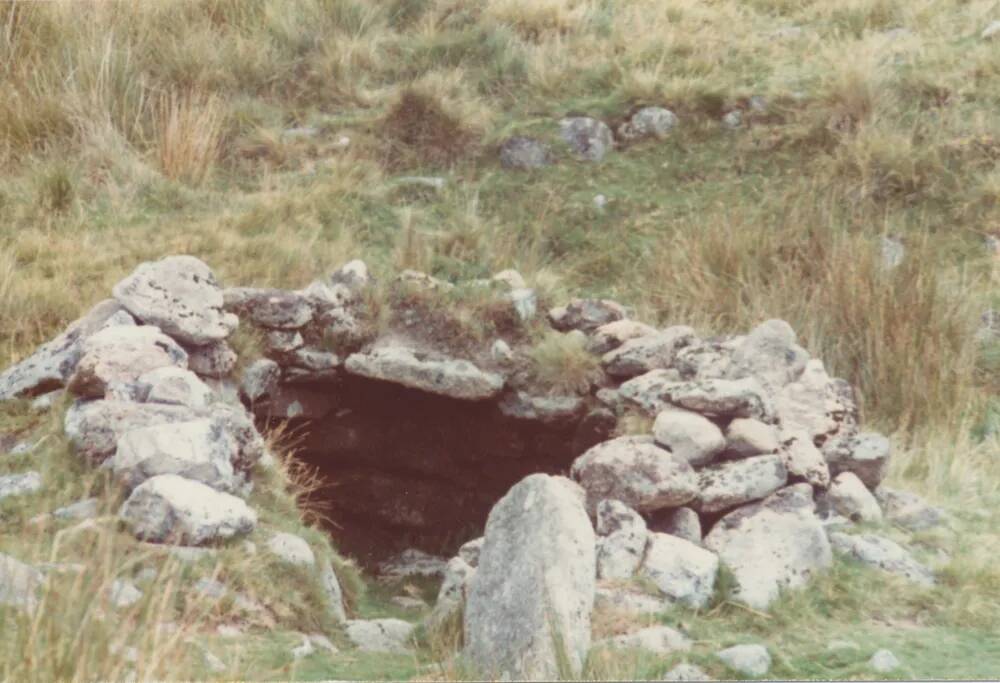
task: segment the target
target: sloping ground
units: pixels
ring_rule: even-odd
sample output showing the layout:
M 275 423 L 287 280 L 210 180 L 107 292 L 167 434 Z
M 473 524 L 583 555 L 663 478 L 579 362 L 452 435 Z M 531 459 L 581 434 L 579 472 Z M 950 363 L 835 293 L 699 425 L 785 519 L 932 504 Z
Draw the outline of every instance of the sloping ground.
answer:
M 18 360 L 100 298 L 139 261 L 185 251 L 211 262 L 227 282 L 297 286 L 353 257 L 361 256 L 381 274 L 412 266 L 453 281 L 516 266 L 538 289 L 560 296 L 571 291 L 617 298 L 662 324 L 689 323 L 704 333 L 744 330 L 770 316 L 788 319 L 811 352 L 862 389 L 867 420 L 898 434 L 892 479 L 953 510 L 955 536 L 914 540 L 949 553 L 939 588 L 919 590 L 843 565 L 811 593 L 766 618 L 717 603 L 710 619 L 676 614 L 698 641 L 693 658 L 715 676 L 725 672 L 709 653 L 754 633 L 776 653 L 775 676 L 870 677 L 863 664 L 878 645 L 892 648 L 904 663 L 901 676 L 996 677 L 996 534 L 1000 345 L 973 334 L 984 308 L 1000 306 L 996 257 L 983 244 L 997 230 L 997 48 L 982 32 L 996 16 L 991 2 L 644 2 L 622 9 L 606 2 L 492 0 L 473 10 L 447 2 L 333 2 L 174 4 L 81 10 L 78 3 L 11 6 L 3 10 L 0 77 L 15 94 L 0 105 L 0 366 Z M 117 493 L 74 468 L 54 425 L 21 405 L 0 416 L 0 430 L 44 445 L 35 455 L 0 456 L 1 471 L 59 471 L 38 495 L 0 502 L 0 550 L 24 550 L 25 557 L 87 563 L 89 581 L 104 583 L 150 559 L 120 539 L 113 525 L 96 535 L 56 534 L 67 522 L 25 534 L 26 520 L 92 492 L 109 512 L 117 509 Z M 59 600 L 77 612 L 50 610 L 36 627 L 21 626 L 3 649 L 3 672 L 11 678 L 116 677 L 130 665 L 111 653 L 112 634 L 74 601 Z M 425 664 L 440 652 L 395 657 L 315 653 L 293 666 L 294 635 L 258 635 L 211 643 L 235 677 L 459 677 L 455 667 Z M 557 119 L 575 111 L 619 122 L 637 104 L 665 104 L 681 121 L 666 140 L 644 142 L 610 153 L 599 165 L 575 161 L 559 141 Z M 420 127 L 392 114 L 403 88 L 431 91 L 471 135 L 449 156 L 424 156 Z M 231 566 L 222 556 L 220 574 L 287 608 L 279 628 L 306 632 L 324 625 L 286 575 L 257 565 Z M 528 174 L 503 170 L 495 146 L 511 133 L 536 135 L 552 144 L 560 163 Z M 183 640 L 142 644 L 140 671 L 215 675 Z M 305 533 L 280 477 L 262 505 L 269 525 Z M 595 675 L 660 676 L 667 660 L 595 664 Z M 172 607 L 200 640 L 227 616 L 205 616 L 178 598 Z M 907 248 L 902 267 L 880 272 L 880 237 L 895 234 Z M 116 633 L 149 639 L 155 617 L 141 604 Z M 212 562 L 160 572 L 180 574 L 179 592 L 216 568 Z M 377 590 L 357 608 L 371 617 L 390 609 Z M 445 178 L 442 190 L 402 180 L 412 174 Z M 828 654 L 828 641 L 841 636 L 862 648 Z M 730 131 L 720 120 L 735 109 L 745 113 L 744 126 Z M 70 583 L 66 595 L 99 595 L 97 586 Z M 768 105 L 758 117 L 750 108 L 755 94 Z

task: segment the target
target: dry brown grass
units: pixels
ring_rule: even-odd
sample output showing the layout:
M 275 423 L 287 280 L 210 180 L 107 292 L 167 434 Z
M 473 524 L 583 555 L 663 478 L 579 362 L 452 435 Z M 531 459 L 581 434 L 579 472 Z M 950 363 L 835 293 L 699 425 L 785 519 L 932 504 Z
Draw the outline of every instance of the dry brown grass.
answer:
M 196 185 L 201 184 L 209 177 L 219 157 L 224 116 L 219 100 L 211 95 L 180 95 L 175 91 L 163 96 L 159 102 L 156 131 L 157 139 L 156 148 L 159 165 L 166 177 Z

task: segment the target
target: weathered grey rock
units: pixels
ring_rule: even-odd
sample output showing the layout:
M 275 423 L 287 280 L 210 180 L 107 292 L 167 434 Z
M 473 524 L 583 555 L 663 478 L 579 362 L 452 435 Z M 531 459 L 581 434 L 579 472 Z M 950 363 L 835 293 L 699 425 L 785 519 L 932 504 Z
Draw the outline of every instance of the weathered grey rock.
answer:
M 645 628 L 631 633 L 616 636 L 594 643 L 595 647 L 605 647 L 613 649 L 637 649 L 659 654 L 670 654 L 676 652 L 690 651 L 693 642 L 682 633 L 668 626 L 659 625 Z
M 348 372 L 361 376 L 395 383 L 432 393 L 465 400 L 481 400 L 491 398 L 499 394 L 504 384 L 504 378 L 497 374 L 481 370 L 469 361 L 456 359 L 442 360 L 433 360 L 423 357 L 412 350 L 401 347 L 387 346 L 364 353 L 354 354 L 348 357 L 345 367 Z
M 391 558 L 380 563 L 378 568 L 379 574 L 382 578 L 395 581 L 417 577 L 431 578 L 436 577 L 442 577 L 446 574 L 448 559 L 436 556 L 414 548 L 409 548 Z
M 666 369 L 673 363 L 677 351 L 692 343 L 695 339 L 693 328 L 683 326 L 675 326 L 651 335 L 642 336 L 628 340 L 615 349 L 605 354 L 602 359 L 602 364 L 608 374 L 615 377 L 628 378 L 638 376 L 655 369 Z
M 732 597 L 756 609 L 765 609 L 779 594 L 781 590 L 802 587 L 811 576 L 832 565 L 832 553 L 825 531 L 815 515 L 811 487 L 803 483 L 782 489 L 759 503 L 735 510 L 724 517 L 714 526 L 704 540 L 705 546 L 715 552 L 732 573 L 736 586 Z
M 493 344 L 491 348 L 491 357 L 499 363 L 506 364 L 512 363 L 516 357 L 510 346 L 503 339 L 497 339 Z
M 138 382 L 149 387 L 146 397 L 146 402 L 179 405 L 197 409 L 207 408 L 214 400 L 213 392 L 197 375 L 189 370 L 173 366 L 167 366 L 146 372 L 139 376 Z
M 41 490 L 43 484 L 41 476 L 38 472 L 33 471 L 23 473 L 6 475 L 0 476 L 0 501 L 8 498 L 35 493 Z
M 932 571 L 914 559 L 910 553 L 892 540 L 873 534 L 852 535 L 840 532 L 835 532 L 830 535 L 830 541 L 834 549 L 851 557 L 865 565 L 898 575 L 923 586 L 932 586 L 936 582 Z
M 221 379 L 229 376 L 237 365 L 238 357 L 235 351 L 224 340 L 203 346 L 187 348 L 188 356 L 188 369 L 203 377 Z
M 653 428 L 654 439 L 657 443 L 688 462 L 694 467 L 710 463 L 726 447 L 726 440 L 718 426 L 700 414 L 681 409 L 668 408 L 657 415 Z
M 666 137 L 678 122 L 677 116 L 671 111 L 663 107 L 649 106 L 635 111 L 627 122 L 618 127 L 618 136 L 625 140 L 634 140 L 653 137 L 658 138 Z
M 345 628 L 346 634 L 352 643 L 360 650 L 366 652 L 379 652 L 397 654 L 404 654 L 411 651 L 410 640 L 413 634 L 414 625 L 399 619 L 374 619 L 370 620 L 349 620 L 345 622 Z
M 717 657 L 727 666 L 734 671 L 745 676 L 757 678 L 766 675 L 770 669 L 772 660 L 765 646 L 754 644 L 744 644 L 730 647 L 716 653 Z
M 722 117 L 722 123 L 724 127 L 733 130 L 740 128 L 743 124 L 743 114 L 741 110 L 736 109 L 728 112 Z
M 648 540 L 648 534 L 645 521 L 640 515 L 619 500 L 601 500 L 597 507 L 597 531 L 599 535 L 597 550 L 597 578 L 602 579 L 626 579 L 631 578 L 642 561 Z
M 688 507 L 681 507 L 671 510 L 667 510 L 656 517 L 655 523 L 651 525 L 651 530 L 681 538 L 695 544 L 702 544 L 702 530 L 700 518 L 694 510 Z
M 560 120 L 560 135 L 564 142 L 578 155 L 587 161 L 601 161 L 607 153 L 613 149 L 614 141 L 610 128 L 604 122 L 588 117 L 569 117 Z
M 681 379 L 688 381 L 696 381 L 712 379 L 725 379 L 728 375 L 733 353 L 743 338 L 732 339 L 734 343 L 716 340 L 705 340 L 697 342 L 678 351 L 673 362 L 673 366 L 678 372 Z
M 880 649 L 872 655 L 868 662 L 868 666 L 877 673 L 884 674 L 890 673 L 899 668 L 901 664 L 897 657 L 890 651 L 886 649 Z
M 593 332 L 588 342 L 588 348 L 591 352 L 603 355 L 619 347 L 626 342 L 635 339 L 656 334 L 657 329 L 637 321 L 622 319 L 602 325 Z
M 912 531 L 922 531 L 942 524 L 947 521 L 947 516 L 940 508 L 932 507 L 921 498 L 913 493 L 894 489 L 881 485 L 875 491 L 875 496 L 887 520 Z
M 204 484 L 171 474 L 166 474 L 150 478 L 134 489 L 118 514 L 133 534 L 140 539 L 159 543 L 170 542 L 192 545 L 227 539 L 252 531 L 256 524 L 257 515 L 243 500 L 229 494 L 217 491 Z
M 585 406 L 583 399 L 578 396 L 532 396 L 518 390 L 514 390 L 505 394 L 498 404 L 500 412 L 509 417 L 546 423 L 552 423 L 569 420 L 579 416 Z
M 651 415 L 655 415 L 665 408 L 673 407 L 668 400 L 668 389 L 676 385 L 680 380 L 680 375 L 676 369 L 660 369 L 654 370 L 624 382 L 618 389 L 618 394 L 621 399 L 638 406 Z
M 374 281 L 365 262 L 359 259 L 354 259 L 343 265 L 329 276 L 329 280 L 331 284 L 344 284 L 353 294 L 357 295 L 374 284 Z
M 68 389 L 76 395 L 89 398 L 103 398 L 107 390 L 114 385 L 134 383 L 143 373 L 163 367 L 187 367 L 187 353 L 172 339 L 153 326 L 122 325 L 105 328 L 95 333 L 83 342 L 81 348 L 82 354 L 75 371 L 68 383 Z
M 164 404 L 142 404 L 118 401 L 99 400 L 87 402 L 77 402 L 68 409 L 64 422 L 64 431 L 78 454 L 95 462 L 101 462 L 115 451 L 119 438 L 126 433 L 133 430 L 157 425 L 176 424 L 210 416 L 214 419 L 223 423 L 239 445 L 239 458 L 236 464 L 237 469 L 248 469 L 263 453 L 263 440 L 244 410 L 223 404 L 213 404 L 208 411 L 200 411 L 188 407 Z
M 275 329 L 265 331 L 264 336 L 264 343 L 268 353 L 272 355 L 280 355 L 290 353 L 302 347 L 305 343 L 301 333 L 297 330 L 288 330 Z
M 98 515 L 100 507 L 98 498 L 87 498 L 57 509 L 53 511 L 52 516 L 58 519 L 71 520 L 81 520 L 93 518 Z
M 780 453 L 789 476 L 802 479 L 819 488 L 827 488 L 830 484 L 830 475 L 829 468 L 823 455 L 815 446 L 807 433 L 801 431 L 790 433 L 782 433 L 783 444 Z
M 234 492 L 242 486 L 244 478 L 236 472 L 233 463 L 238 459 L 238 445 L 223 423 L 206 418 L 196 420 L 138 428 L 127 432 L 119 438 L 116 452 L 109 464 L 116 477 L 128 488 L 133 488 L 150 478 L 159 475 L 172 474 L 203 483 L 219 491 Z
M 478 567 L 479 559 L 484 541 L 484 537 L 480 537 L 467 542 L 460 547 L 457 555 L 470 566 L 474 568 Z
M 696 473 L 685 460 L 655 445 L 649 437 L 623 436 L 596 445 L 575 460 L 571 468 L 572 476 L 586 489 L 588 509 L 593 511 L 602 498 L 616 499 L 636 510 L 642 512 L 683 505 L 694 499 L 698 492 Z
M 492 282 L 507 286 L 511 290 L 524 289 L 528 287 L 527 283 L 521 274 L 516 270 L 510 269 L 506 269 L 494 274 L 490 279 Z
M 675 666 L 666 673 L 663 678 L 664 681 L 714 681 L 709 675 L 700 668 L 695 665 L 687 663 L 682 663 Z
M 767 393 L 755 378 L 748 377 L 736 380 L 712 379 L 678 383 L 664 387 L 665 400 L 673 404 L 700 413 L 720 417 L 734 417 L 753 418 L 766 422 L 774 422 L 774 408 Z
M 499 151 L 500 163 L 504 168 L 513 169 L 533 169 L 542 167 L 551 163 L 552 157 L 548 146 L 536 139 L 524 136 L 515 136 L 507 139 L 502 143 Z
M 551 324 L 556 330 L 566 332 L 572 330 L 578 330 L 587 333 L 609 323 L 625 318 L 626 312 L 624 308 L 616 302 L 610 300 L 588 299 L 578 299 L 573 299 L 566 305 L 553 308 L 548 312 L 548 317 Z
M 450 559 L 434 606 L 425 623 L 433 629 L 440 626 L 459 613 L 464 607 L 476 570 L 460 557 Z
M 279 532 L 270 537 L 266 544 L 267 549 L 282 561 L 286 563 L 298 566 L 311 567 L 315 566 L 316 562 L 315 556 L 308 542 L 296 535 L 285 532 Z
M 798 379 L 784 386 L 775 396 L 774 404 L 783 430 L 790 432 L 805 431 L 811 438 L 826 437 L 838 432 L 843 422 L 853 422 L 856 417 L 856 406 L 853 399 L 849 385 L 842 393 L 839 382 L 830 378 L 820 360 L 814 359 L 809 361 Z
M 526 322 L 535 318 L 537 311 L 537 294 L 535 290 L 530 288 L 518 288 L 510 291 L 507 295 L 513 306 L 516 314 L 520 320 Z
M 827 499 L 835 511 L 854 522 L 877 522 L 882 520 L 882 511 L 875 497 L 852 472 L 843 472 L 835 478 L 827 493 Z
M 595 536 L 583 504 L 583 490 L 565 478 L 535 473 L 518 483 L 498 502 L 489 515 L 478 570 L 469 593 L 464 616 L 465 654 L 483 676 L 513 679 L 551 679 L 560 674 L 560 659 L 566 663 L 572 675 L 580 675 L 590 644 L 590 621 L 595 589 Z M 557 654 L 555 637 L 563 651 Z
M 93 334 L 109 325 L 124 325 L 134 321 L 118 302 L 109 299 L 98 303 L 85 315 L 68 326 L 64 332 L 40 347 L 31 355 L 0 373 L 0 401 L 40 395 L 64 386 L 73 373 L 81 355 L 83 342 Z
M 776 452 L 780 446 L 778 430 L 773 426 L 754 419 L 738 418 L 731 421 L 726 430 L 726 449 L 735 456 L 742 458 Z
M 621 614 L 633 616 L 639 616 L 659 614 L 673 607 L 673 602 L 668 598 L 658 595 L 652 595 L 636 587 L 622 585 L 620 581 L 598 583 L 595 595 L 595 610 L 610 611 Z
M 159 327 L 163 332 L 182 343 L 197 346 L 210 344 L 226 338 L 235 330 L 238 322 L 223 310 L 223 293 L 210 268 L 200 260 L 191 256 L 182 255 L 167 257 L 155 262 L 146 262 L 137 267 L 130 276 L 118 283 L 113 290 L 114 297 L 139 321 Z
M 727 374 L 730 379 L 754 377 L 767 389 L 776 390 L 797 379 L 803 372 L 809 359 L 809 354 L 798 345 L 796 334 L 784 320 L 770 320 L 753 329 L 733 352 Z
M 758 456 L 709 466 L 699 471 L 698 476 L 699 491 L 695 507 L 703 512 L 717 512 L 766 497 L 785 485 L 788 474 L 781 455 L 770 454 Z
M 663 594 L 672 600 L 691 607 L 700 608 L 707 605 L 712 596 L 720 559 L 714 553 L 686 540 L 666 534 L 651 533 L 649 547 L 640 569 L 640 574 L 652 581 Z
M 450 291 L 454 289 L 455 285 L 451 283 L 432 276 L 423 272 L 407 269 L 398 274 L 395 281 L 405 287 L 419 290 L 436 291 Z
M 279 329 L 299 329 L 311 322 L 314 314 L 313 308 L 306 297 L 292 291 L 246 287 L 235 287 L 224 290 L 225 309 L 245 316 L 255 325 L 266 328 Z
M 244 372 L 241 384 L 242 394 L 251 402 L 257 401 L 271 393 L 277 388 L 281 373 L 280 366 L 274 361 L 266 358 L 257 360 L 248 366 Z
M 822 451 L 827 461 L 832 475 L 836 476 L 843 472 L 853 472 L 869 489 L 875 489 L 881 482 L 887 473 L 891 451 L 891 442 L 883 435 L 873 432 L 867 432 L 843 438 L 836 438 L 824 444 Z
M 124 580 L 114 580 L 108 588 L 108 597 L 114 607 L 118 609 L 123 609 L 132 606 L 142 599 L 143 594 L 132 582 Z
M 337 623 L 344 623 L 347 619 L 346 611 L 344 605 L 343 592 L 338 578 L 332 564 L 329 560 L 324 560 L 322 566 L 320 574 L 321 584 L 327 599 L 327 606 L 329 612 Z
M 309 637 L 300 634 L 301 640 L 299 645 L 291 649 L 291 653 L 294 660 L 302 659 L 315 653 L 315 648 Z
M 30 611 L 38 605 L 38 592 L 45 579 L 44 574 L 34 567 L 0 552 L 0 606 L 7 606 Z

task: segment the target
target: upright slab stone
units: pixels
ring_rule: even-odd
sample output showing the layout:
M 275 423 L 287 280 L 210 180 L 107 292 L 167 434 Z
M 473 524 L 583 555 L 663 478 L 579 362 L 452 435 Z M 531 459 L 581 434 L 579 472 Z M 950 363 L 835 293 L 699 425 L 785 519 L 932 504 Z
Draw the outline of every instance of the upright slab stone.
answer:
M 561 675 L 580 676 L 590 644 L 591 618 L 595 592 L 595 536 L 583 504 L 584 493 L 576 484 L 564 478 L 535 473 L 516 484 L 489 514 L 478 570 L 469 593 L 464 619 L 465 654 L 479 673 L 488 678 L 527 680 L 555 679 Z M 570 669 L 561 673 L 560 661 Z
M 225 339 L 235 330 L 239 320 L 223 311 L 223 292 L 210 268 L 203 262 L 193 256 L 179 255 L 141 264 L 131 275 L 120 282 L 113 289 L 114 296 L 131 314 L 144 323 L 155 325 L 178 341 L 195 346 L 202 346 Z

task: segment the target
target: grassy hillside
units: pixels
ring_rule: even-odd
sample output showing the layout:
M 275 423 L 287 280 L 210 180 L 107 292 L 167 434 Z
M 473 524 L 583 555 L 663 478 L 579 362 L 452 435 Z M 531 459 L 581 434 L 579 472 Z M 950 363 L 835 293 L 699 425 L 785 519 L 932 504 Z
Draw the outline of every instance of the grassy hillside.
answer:
M 843 571 L 830 578 L 816 602 L 749 624 L 737 608 L 720 603 L 714 621 L 697 624 L 708 648 L 747 631 L 787 640 L 779 676 L 865 676 L 853 660 L 820 666 L 828 632 L 865 620 L 861 644 L 899 638 L 913 651 L 911 675 L 949 676 L 954 660 L 929 661 L 923 644 L 949 642 L 983 664 L 960 674 L 975 677 L 998 673 L 995 632 L 1000 575 L 983 548 L 999 542 L 992 513 L 1000 500 L 1000 341 L 980 341 L 974 332 L 985 309 L 1000 308 L 1000 254 L 984 246 L 1000 229 L 1000 42 L 980 37 L 1000 10 L 993 0 L 482 0 L 135 1 L 134 2 L 7 3 L 0 11 L 0 367 L 16 361 L 100 299 L 140 261 L 174 253 L 193 253 L 209 263 L 225 283 L 298 286 L 352 258 L 364 258 L 378 275 L 413 267 L 455 282 L 514 267 L 551 299 L 583 293 L 615 298 L 651 322 L 694 325 L 703 334 L 742 331 L 771 316 L 788 319 L 812 354 L 861 389 L 866 422 L 895 435 L 894 480 L 968 513 L 955 537 L 925 541 L 949 552 L 943 587 L 913 596 Z M 623 146 L 598 164 L 576 161 L 558 138 L 558 118 L 576 112 L 620 123 L 636 105 L 668 106 L 681 120 L 668 139 Z M 512 133 L 536 136 L 552 143 L 558 163 L 529 173 L 501 169 L 496 146 Z M 0 677 L 43 679 L 66 670 L 15 667 L 23 651 L 48 652 L 53 641 L 14 641 L 0 652 Z M 112 509 L 115 492 L 66 474 L 34 509 L 68 502 L 86 486 Z M 19 405 L 0 415 L 0 430 L 36 438 L 59 430 Z M 357 661 L 316 676 L 428 675 L 424 660 L 387 673 Z M 12 545 L 29 513 L 0 507 L 0 546 Z M 301 524 L 294 503 L 262 503 L 276 528 Z M 881 240 L 888 235 L 905 244 L 906 258 L 895 270 L 882 267 Z M 173 650 L 152 646 L 160 675 L 190 653 L 178 640 Z M 281 625 L 290 631 L 323 627 L 305 607 Z M 440 190 L 407 181 L 409 175 L 445 178 Z M 37 555 L 49 553 L 58 529 L 45 528 Z M 292 675 L 284 660 L 257 668 L 280 677 Z M 237 657 L 230 671 L 246 676 L 258 669 Z M 740 110 L 744 125 L 730 130 L 721 118 Z M 908 628 L 882 630 L 872 611 Z M 49 458 L 67 458 L 54 434 Z M 80 643 L 60 649 L 71 663 Z M 24 464 L 5 458 L 4 473 Z

